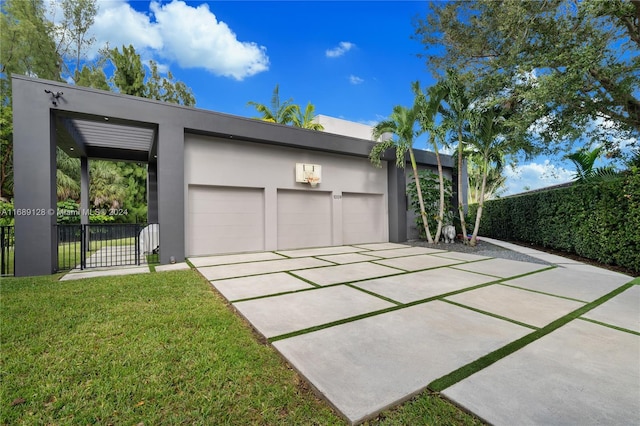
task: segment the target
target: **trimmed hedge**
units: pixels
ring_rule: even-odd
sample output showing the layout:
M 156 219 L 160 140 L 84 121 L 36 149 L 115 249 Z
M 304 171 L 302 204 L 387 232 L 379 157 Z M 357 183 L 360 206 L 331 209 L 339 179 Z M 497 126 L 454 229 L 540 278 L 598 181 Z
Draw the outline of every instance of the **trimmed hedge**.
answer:
M 573 253 L 602 263 L 622 266 L 640 274 L 640 169 L 635 167 L 623 173 L 619 178 L 572 185 L 568 187 L 505 198 L 485 202 L 480 229 L 480 235 L 506 240 L 525 242 Z M 472 206 L 470 213 L 475 218 L 475 206 Z

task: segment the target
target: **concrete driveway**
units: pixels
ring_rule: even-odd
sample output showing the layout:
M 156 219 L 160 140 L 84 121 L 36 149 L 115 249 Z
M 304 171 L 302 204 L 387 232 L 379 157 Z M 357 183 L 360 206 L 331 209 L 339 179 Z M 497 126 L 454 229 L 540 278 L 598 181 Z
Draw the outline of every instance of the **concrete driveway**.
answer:
M 248 320 L 327 401 L 353 425 L 376 416 L 385 409 L 400 404 L 428 387 L 440 390 L 443 395 L 492 424 L 640 424 L 640 285 L 625 285 L 633 278 L 541 252 L 488 240 L 556 264 L 552 266 L 390 243 L 372 244 L 193 258 L 189 261 Z M 483 368 L 475 361 L 491 353 L 498 360 Z M 459 375 L 464 366 L 470 373 Z

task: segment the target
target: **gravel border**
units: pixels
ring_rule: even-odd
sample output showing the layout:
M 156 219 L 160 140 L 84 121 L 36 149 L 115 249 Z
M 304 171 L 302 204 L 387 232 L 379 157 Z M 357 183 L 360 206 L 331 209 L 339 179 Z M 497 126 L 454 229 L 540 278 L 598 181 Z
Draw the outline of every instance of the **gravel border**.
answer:
M 512 260 L 539 264 L 548 265 L 553 265 L 550 263 L 519 252 L 514 251 L 478 239 L 477 245 L 473 247 L 464 244 L 458 241 L 448 244 L 442 242 L 435 244 L 430 244 L 423 240 L 410 240 L 405 243 L 414 246 L 438 249 L 443 250 L 460 252 L 496 258 L 500 258 Z

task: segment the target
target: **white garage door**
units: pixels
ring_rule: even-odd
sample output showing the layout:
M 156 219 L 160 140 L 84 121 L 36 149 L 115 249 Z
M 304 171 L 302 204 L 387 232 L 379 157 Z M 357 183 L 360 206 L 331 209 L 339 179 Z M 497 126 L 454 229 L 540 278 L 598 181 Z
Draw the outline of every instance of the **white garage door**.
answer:
M 332 245 L 331 192 L 307 191 L 278 190 L 278 249 L 289 249 L 311 247 L 328 246 Z
M 188 255 L 203 255 L 264 250 L 264 190 L 260 188 L 247 188 L 212 186 L 189 186 L 188 229 Z
M 365 243 L 384 242 L 388 242 L 388 233 L 386 230 L 386 209 L 384 203 L 384 197 L 380 194 L 372 194 L 342 193 L 342 200 L 343 222 L 343 244 L 352 244 Z

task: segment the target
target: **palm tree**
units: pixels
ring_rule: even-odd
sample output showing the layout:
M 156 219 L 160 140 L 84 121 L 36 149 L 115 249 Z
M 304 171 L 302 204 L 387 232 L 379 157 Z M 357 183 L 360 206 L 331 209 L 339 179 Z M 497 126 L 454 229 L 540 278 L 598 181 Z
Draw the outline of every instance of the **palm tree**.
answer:
M 255 108 L 263 116 L 255 118 L 274 123 L 285 124 L 293 123 L 295 118 L 299 111 L 299 107 L 292 103 L 292 98 L 282 103 L 280 102 L 279 91 L 279 85 L 276 85 L 272 95 L 271 103 L 269 106 L 251 101 L 247 103 Z
M 122 207 L 125 198 L 127 194 L 127 188 L 124 180 L 120 173 L 118 168 L 114 162 L 100 161 L 91 161 L 89 170 L 90 178 L 90 197 L 95 208 L 116 209 Z
M 501 158 L 500 160 L 489 164 L 486 173 L 486 183 L 483 201 L 492 199 L 496 197 L 498 193 L 504 186 L 506 182 L 506 178 L 503 174 L 504 166 L 504 159 Z M 469 202 L 476 204 L 480 202 L 480 198 L 482 178 L 482 161 L 481 156 L 477 153 L 473 153 L 467 156 L 469 160 Z
M 453 132 L 457 141 L 457 178 L 458 208 L 463 239 L 464 244 L 468 244 L 467 237 L 466 224 L 464 216 L 464 203 L 462 191 L 463 185 L 463 179 L 462 181 L 464 158 L 465 132 L 464 130 L 468 123 L 470 112 L 471 101 L 467 95 L 466 88 L 460 80 L 457 71 L 449 69 L 445 79 L 437 83 L 438 89 L 446 106 L 439 109 L 443 117 L 443 121 L 442 126 L 446 129 Z
M 416 161 L 413 150 L 414 138 L 418 136 L 422 133 L 422 128 L 416 131 L 414 128 L 418 117 L 419 103 L 417 98 L 413 105 L 410 109 L 403 106 L 395 106 L 389 118 L 377 124 L 373 130 L 373 136 L 375 141 L 385 133 L 391 133 L 396 137 L 375 144 L 369 156 L 374 165 L 380 166 L 381 162 L 381 155 L 388 149 L 396 147 L 396 166 L 405 168 L 405 154 L 409 152 L 414 178 L 416 184 L 421 216 L 428 242 L 433 244 L 433 240 L 430 231 L 424 205 Z
M 598 146 L 590 151 L 586 148 L 583 148 L 573 153 L 567 155 L 564 157 L 572 161 L 576 168 L 576 172 L 573 178 L 578 182 L 585 182 L 594 179 L 615 176 L 616 174 L 615 168 L 611 165 L 596 168 L 594 167 L 596 160 L 600 157 L 604 150 L 602 146 Z
M 313 130 L 319 131 L 323 131 L 324 127 L 319 123 L 313 121 L 315 113 L 315 107 L 310 101 L 306 107 L 303 114 L 301 110 L 296 104 L 297 109 L 297 113 L 293 118 L 293 125 L 297 127 Z
M 444 216 L 445 194 L 443 171 L 441 160 L 439 153 L 438 141 L 444 139 L 445 134 L 443 127 L 436 125 L 435 118 L 440 108 L 444 92 L 434 85 L 427 90 L 428 99 L 419 87 L 419 82 L 414 82 L 413 88 L 419 107 L 418 118 L 422 132 L 429 132 L 429 141 L 435 154 L 437 163 L 439 186 L 439 210 L 437 220 L 437 227 L 434 241 L 439 243 L 443 224 Z
M 57 147 L 56 150 L 56 189 L 58 201 L 65 201 L 70 199 L 76 201 L 78 201 L 80 197 L 80 163 L 79 159 L 71 157 L 64 152 L 61 148 Z
M 502 168 L 502 161 L 504 153 L 508 150 L 508 142 L 503 133 L 506 120 L 498 106 L 493 108 L 475 110 L 470 117 L 469 126 L 473 137 L 468 140 L 477 159 L 481 178 L 480 189 L 474 229 L 469 244 L 474 247 L 477 243 L 477 237 L 483 209 L 488 175 L 491 164 L 496 164 L 498 168 Z

